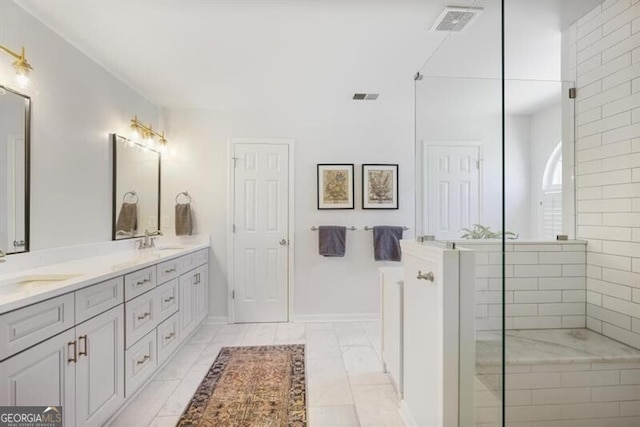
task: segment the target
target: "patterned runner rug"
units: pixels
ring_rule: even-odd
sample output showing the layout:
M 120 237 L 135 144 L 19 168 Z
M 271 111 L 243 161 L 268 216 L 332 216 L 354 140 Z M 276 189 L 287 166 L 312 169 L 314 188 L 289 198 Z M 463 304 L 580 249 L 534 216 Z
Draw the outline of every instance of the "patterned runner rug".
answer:
M 222 349 L 178 422 L 178 426 L 219 427 L 306 427 L 306 407 L 304 345 L 278 345 L 276 346 L 226 347 Z

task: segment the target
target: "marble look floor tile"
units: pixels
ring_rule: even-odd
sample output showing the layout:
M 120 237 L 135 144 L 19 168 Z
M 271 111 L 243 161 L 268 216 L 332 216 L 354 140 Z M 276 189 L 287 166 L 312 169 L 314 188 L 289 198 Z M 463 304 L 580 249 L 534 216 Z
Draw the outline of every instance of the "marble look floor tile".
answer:
M 225 324 L 227 325 L 222 325 L 218 331 L 218 335 L 228 334 L 239 335 L 243 335 L 246 331 L 248 327 L 248 324 Z
M 350 346 L 348 347 L 341 347 L 344 362 L 349 380 L 353 384 L 390 384 L 388 375 L 384 372 L 382 362 L 371 346 Z
M 177 416 L 181 415 L 208 371 L 208 367 L 204 365 L 195 365 L 191 369 L 177 386 L 173 392 L 166 400 L 157 413 L 157 417 L 173 416 Z
M 154 380 L 145 386 L 140 392 L 117 417 L 112 422 L 108 424 L 111 427 L 127 427 L 148 425 L 153 420 L 163 404 L 181 382 L 179 380 L 163 381 L 156 381 Z
M 275 337 L 275 341 L 281 342 L 285 342 L 289 341 L 294 342 L 299 342 L 304 340 L 305 336 L 305 325 L 301 323 L 282 323 L 278 324 L 276 333 Z
M 180 416 L 169 416 L 165 417 L 158 417 L 154 418 L 152 422 L 150 423 L 148 427 L 175 427 L 178 422 L 180 418 Z
M 341 358 L 334 358 L 332 359 L 319 359 L 307 361 L 307 396 L 309 406 L 325 406 L 348 405 L 353 404 L 353 400 L 350 385 Z
M 363 328 L 359 323 L 349 322 L 343 322 L 341 323 L 334 323 L 334 330 L 335 330 L 339 345 L 342 347 L 347 346 L 366 346 L 371 344 L 365 333 Z
M 174 426 L 222 347 L 245 345 L 282 344 L 297 342 L 304 343 L 306 347 L 307 381 L 307 398 L 309 406 L 309 427 L 390 427 L 402 426 L 396 407 L 396 395 L 391 384 L 370 384 L 389 380 L 381 372 L 382 368 L 375 350 L 376 322 L 347 322 L 339 324 L 325 323 L 301 324 L 270 324 L 206 325 L 195 333 L 189 342 L 183 346 L 155 378 L 148 384 L 111 425 L 116 427 L 161 426 Z M 344 345 L 339 347 L 338 335 Z
M 265 323 L 263 324 L 253 324 L 248 326 L 242 341 L 242 345 L 250 346 L 267 345 L 272 345 L 274 341 L 278 324 L 272 323 Z
M 362 425 L 399 426 L 404 425 L 397 409 L 398 405 L 397 396 L 394 389 L 391 385 L 353 385 L 352 390 L 358 416 Z
M 315 322 L 311 323 L 305 323 L 305 329 L 306 331 L 325 330 L 333 330 L 333 323 L 327 322 Z
M 198 358 L 201 353 L 205 348 L 205 344 L 185 344 L 168 362 L 160 371 L 154 379 L 157 380 L 161 380 L 182 379 L 187 373 Z
M 354 405 L 347 405 L 343 406 L 330 406 L 310 407 L 308 413 L 309 427 L 360 427 L 356 411 Z
M 202 343 L 207 344 L 214 339 L 216 333 L 220 330 L 221 326 L 219 325 L 202 325 L 191 337 L 189 340 L 189 344 L 193 344 Z
M 306 335 L 306 355 L 307 359 L 338 358 L 342 357 L 335 332 L 332 330 L 307 330 Z

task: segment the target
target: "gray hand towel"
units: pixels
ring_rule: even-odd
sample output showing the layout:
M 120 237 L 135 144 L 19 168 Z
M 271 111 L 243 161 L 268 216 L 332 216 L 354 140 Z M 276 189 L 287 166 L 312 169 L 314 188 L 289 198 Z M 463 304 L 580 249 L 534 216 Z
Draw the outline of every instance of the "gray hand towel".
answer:
M 374 226 L 373 230 L 374 252 L 374 257 L 376 261 L 401 261 L 401 252 L 400 241 L 403 236 L 403 228 L 394 226 Z
M 345 255 L 346 243 L 346 227 L 342 226 L 319 226 L 319 254 L 326 257 L 342 257 Z
M 186 204 L 176 204 L 175 209 L 175 231 L 177 236 L 192 235 L 192 221 L 190 204 L 188 203 Z
M 132 232 L 137 229 L 137 203 L 129 203 L 123 202 L 120 209 L 117 220 L 116 225 L 116 233 L 119 231 L 133 234 Z

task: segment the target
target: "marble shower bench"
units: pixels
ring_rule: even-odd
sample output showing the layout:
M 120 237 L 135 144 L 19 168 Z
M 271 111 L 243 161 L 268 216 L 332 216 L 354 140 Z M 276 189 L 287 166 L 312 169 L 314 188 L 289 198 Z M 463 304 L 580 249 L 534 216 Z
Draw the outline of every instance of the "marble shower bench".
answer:
M 640 427 L 640 351 L 587 329 L 545 329 L 541 330 L 508 330 L 506 338 L 506 418 L 511 427 Z M 478 380 L 476 384 L 479 400 L 476 407 L 483 422 L 478 427 L 492 425 L 499 406 L 501 340 L 499 332 L 479 332 L 476 343 Z

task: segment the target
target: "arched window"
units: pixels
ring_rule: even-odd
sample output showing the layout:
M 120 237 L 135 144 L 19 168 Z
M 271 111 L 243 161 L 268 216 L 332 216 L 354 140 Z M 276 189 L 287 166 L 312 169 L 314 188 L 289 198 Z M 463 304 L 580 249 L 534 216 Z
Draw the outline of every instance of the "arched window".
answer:
M 542 210 L 542 230 L 543 238 L 548 239 L 555 239 L 557 235 L 562 233 L 562 176 L 563 172 L 562 163 L 562 142 L 559 142 L 555 148 L 547 161 L 543 176 L 542 189 L 542 198 L 541 202 Z

